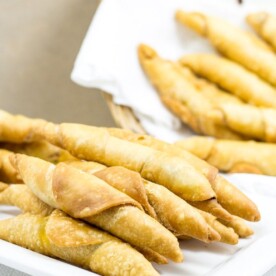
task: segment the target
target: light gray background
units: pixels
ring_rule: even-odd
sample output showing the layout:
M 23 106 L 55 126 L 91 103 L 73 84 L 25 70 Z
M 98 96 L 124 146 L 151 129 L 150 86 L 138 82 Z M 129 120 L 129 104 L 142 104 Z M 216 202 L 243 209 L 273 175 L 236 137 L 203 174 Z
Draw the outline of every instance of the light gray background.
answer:
M 98 4 L 97 0 L 0 0 L 0 108 L 13 113 L 19 113 L 34 117 L 40 117 L 55 122 L 74 122 L 106 126 L 113 126 L 114 122 L 100 93 L 94 93 L 89 89 L 82 88 L 71 82 L 70 75 L 74 62 L 82 41 Z M 0 265 L 0 276 L 19 276 L 28 275 Z M 276 276 L 276 267 L 265 275 L 268 276 Z
M 39 117 L 56 122 L 65 121 L 107 126 L 114 126 L 114 122 L 104 101 L 101 94 L 78 86 L 70 81 L 70 75 L 74 61 L 97 6 L 98 1 L 94 0 L 0 0 L 0 108 L 13 113 L 19 113 L 34 117 Z M 0 276 L 20 276 L 27 275 L 0 264 Z
M 95 93 L 89 89 L 78 86 L 70 80 L 70 75 L 74 61 L 99 1 L 92 0 L 0 0 L 0 108 L 13 113 L 20 113 L 34 117 L 41 117 L 56 122 L 66 121 L 108 126 L 113 126 L 114 124 L 108 109 L 100 93 Z

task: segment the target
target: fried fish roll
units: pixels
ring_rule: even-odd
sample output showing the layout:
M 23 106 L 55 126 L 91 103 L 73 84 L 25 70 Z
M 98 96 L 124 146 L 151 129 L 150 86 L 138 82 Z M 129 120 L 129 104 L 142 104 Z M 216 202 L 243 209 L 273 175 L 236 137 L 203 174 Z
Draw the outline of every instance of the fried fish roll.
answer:
M 45 141 L 42 140 L 40 141 L 25 143 L 12 143 L 4 142 L 0 143 L 0 148 L 2 148 L 13 152 L 20 153 L 40 158 L 47 161 L 55 164 L 60 162 L 77 160 L 70 154 L 70 153 Z
M 238 239 L 239 237 L 231 227 L 227 227 L 223 224 L 218 221 L 216 217 L 206 212 L 202 211 L 200 211 L 200 212 L 205 219 L 208 224 L 212 227 L 220 234 L 221 238 L 220 242 L 221 242 L 233 245 L 238 243 Z
M 202 36 L 206 37 L 219 52 L 229 58 L 239 63 L 265 80 L 275 86 L 276 84 L 276 59 L 275 55 L 268 45 L 256 36 L 247 32 L 243 31 L 224 21 L 198 12 L 190 12 L 178 11 L 176 14 L 176 18 L 179 22 L 192 29 Z
M 244 220 L 236 216 L 232 216 L 232 219 L 228 221 L 226 221 L 219 219 L 217 220 L 220 222 L 228 227 L 229 227 L 233 228 L 235 232 L 240 236 L 238 237 L 245 238 L 251 236 L 254 232 L 245 222 Z
M 162 186 L 143 180 L 139 174 L 122 167 L 107 167 L 98 163 L 77 160 L 65 162 L 69 165 L 96 176 L 115 188 L 129 196 L 141 204 L 147 213 L 159 221 L 176 235 L 188 235 L 206 242 L 211 242 L 209 232 L 212 231 L 194 208 Z M 3 188 L 4 192 L 0 193 L 0 204 L 5 204 L 14 205 L 26 212 L 37 214 L 49 214 L 53 209 L 36 197 L 26 185 L 9 185 L 3 184 Z M 154 208 L 147 202 L 149 197 Z M 154 209 L 158 210 L 158 216 L 157 216 Z M 227 216 L 222 218 L 227 220 Z M 172 208 L 175 211 L 171 213 Z M 154 260 L 160 262 L 160 260 Z
M 168 96 L 161 96 L 160 98 L 166 107 L 172 111 L 176 116 L 180 118 L 182 122 L 190 127 L 195 133 L 205 135 L 216 137 L 221 139 L 242 140 L 244 139 L 244 135 L 232 130 L 228 127 L 220 123 L 220 121 L 216 119 L 217 115 L 220 119 L 221 114 L 219 110 L 214 110 L 215 113 L 213 117 L 211 112 L 205 114 L 201 111 L 196 113 L 198 114 L 193 114 L 192 110 L 188 106 L 183 104 L 183 100 L 179 97 L 180 98 L 175 98 Z M 219 112 L 218 116 L 216 113 Z M 219 123 L 216 123 L 217 120 Z
M 164 187 L 144 180 L 144 184 L 150 201 L 158 215 L 158 219 L 163 225 L 177 236 L 182 235 L 186 235 L 203 241 L 208 243 L 210 242 L 219 240 L 219 235 L 217 234 L 214 238 L 214 230 L 209 227 L 197 210 L 172 193 Z M 16 206 L 26 213 L 46 215 L 51 214 L 54 209 L 36 197 L 31 191 L 28 186 L 24 184 L 8 185 L 3 183 L 0 187 L 0 204 Z M 156 259 L 150 258 L 157 263 L 164 263 L 164 261 L 160 260 L 160 256 Z M 143 253 L 147 253 L 139 248 Z
M 161 151 L 165 152 L 169 154 L 177 156 L 183 159 L 193 166 L 197 170 L 203 174 L 211 183 L 216 176 L 218 171 L 217 169 L 201 159 L 187 151 L 176 146 L 155 138 L 149 135 L 139 134 L 133 132 L 129 130 L 117 128 L 106 128 L 110 135 L 122 139 L 135 143 L 143 145 Z
M 258 221 L 262 218 L 255 203 L 249 199 L 246 195 L 240 192 L 238 188 L 231 183 L 220 175 L 219 174 L 216 178 L 214 185 L 216 192 L 218 201 L 228 212 L 232 214 L 240 217 L 249 221 Z
M 236 103 L 234 101 L 224 102 L 219 100 L 213 101 L 195 86 L 187 79 L 185 74 L 180 65 L 160 58 L 154 50 L 144 44 L 139 47 L 139 58 L 142 66 L 145 72 L 153 84 L 157 89 L 163 102 L 173 111 L 177 114 L 177 109 L 182 109 L 183 111 L 181 119 L 192 128 L 195 132 L 220 138 L 219 134 L 229 133 L 225 139 L 238 139 L 245 136 L 245 137 L 257 139 L 270 142 L 276 142 L 276 110 L 271 108 L 260 108 L 246 104 Z
M 184 199 L 194 201 L 201 201 L 216 197 L 208 181 L 205 177 L 186 161 L 178 157 L 144 146 L 136 144 L 111 136 L 106 129 L 76 124 L 64 124 L 56 125 L 49 123 L 40 131 L 46 140 L 67 150 L 73 155 L 81 159 L 99 162 L 108 166 L 121 166 L 140 173 L 142 177 L 149 180 L 162 185 L 166 187 Z
M 211 199 L 211 200 L 200 202 L 189 202 L 190 204 L 198 209 L 206 212 L 209 213 L 218 218 L 224 219 L 226 221 L 231 220 L 232 216 L 232 215 L 219 204 L 216 199 Z
M 109 185 L 100 179 L 94 176 L 80 171 L 68 165 L 61 163 L 56 166 L 40 159 L 23 155 L 16 154 L 13 159 L 13 164 L 20 174 L 24 182 L 32 191 L 36 196 L 50 206 L 64 211 L 75 218 L 82 219 L 103 229 L 139 248 L 149 249 L 154 251 L 177 262 L 182 261 L 182 253 L 179 248 L 177 240 L 168 230 L 155 220 L 143 212 L 139 203 Z
M 183 200 L 168 190 L 164 187 L 151 182 L 145 181 L 145 186 L 149 200 L 155 210 L 160 221 L 177 236 L 181 236 L 183 235 L 195 238 L 206 242 L 219 241 L 220 237 L 218 233 L 215 233 L 214 229 L 208 226 L 204 219 L 196 209 L 191 206 Z
M 0 194 L 0 204 L 9 205 L 15 206 L 19 208 L 24 212 L 27 212 L 33 214 L 38 214 L 46 216 L 46 215 L 50 215 L 54 209 L 42 201 L 32 193 L 28 186 L 24 184 L 20 184 L 12 185 L 2 184 L 2 190 Z
M 20 176 L 16 170 L 13 166 L 10 161 L 10 156 L 14 154 L 8 150 L 0 149 L 0 180 L 6 183 L 12 183 L 16 184 L 18 183 L 22 183 L 22 180 Z
M 142 205 L 143 208 L 147 214 L 156 219 L 157 218 L 153 207 L 149 204 L 146 192 L 141 176 L 136 172 L 134 172 L 123 167 L 116 166 L 114 167 L 107 167 L 103 165 L 96 162 L 77 160 L 71 161 L 65 163 L 90 174 L 92 174 L 101 179 L 118 190 L 126 194 Z
M 218 192 L 218 201 L 227 202 L 226 206 L 229 206 L 237 204 L 241 206 L 250 206 L 251 214 L 250 216 L 246 211 L 246 215 L 245 219 L 254 220 L 260 220 L 260 215 L 257 208 L 252 201 L 247 198 L 241 191 L 232 187 L 231 183 L 225 182 L 222 176 L 218 176 L 216 171 L 213 170 L 208 163 L 202 160 L 203 159 L 201 155 L 200 157 L 201 159 L 193 158 L 196 156 L 187 154 L 187 151 L 182 151 L 183 147 L 182 148 L 181 142 L 173 144 L 170 144 L 147 135 L 143 135 L 134 133 L 128 130 L 121 129 L 109 128 L 108 130 L 110 134 L 123 139 L 127 140 L 131 142 L 137 143 L 160 150 L 160 151 L 164 151 L 170 154 L 180 156 L 178 157 L 184 158 L 198 170 L 207 176 L 215 192 L 219 191 Z M 205 201 L 197 202 L 192 203 L 198 208 L 206 211 L 211 213 L 215 216 L 228 220 L 230 219 L 229 214 L 213 199 Z M 241 209 L 239 214 L 235 213 L 239 216 L 243 217 L 244 213 Z M 220 191 L 223 189 L 225 184 L 225 193 Z M 233 197 L 237 198 L 233 201 Z M 240 203 L 237 202 L 241 199 Z M 204 148 L 202 145 L 202 151 Z M 248 212 L 248 208 L 246 207 L 246 208 Z
M 35 137 L 40 137 L 40 139 L 44 137 L 47 141 L 59 146 L 61 145 L 72 152 L 80 158 L 84 158 L 84 156 L 92 158 L 102 158 L 104 149 L 107 145 L 104 144 L 109 136 L 98 128 L 88 127 L 78 125 L 70 124 L 68 129 L 63 123 L 63 127 L 49 123 L 42 125 L 31 130 L 38 132 L 32 136 Z M 221 179 L 216 177 L 214 181 L 211 182 L 212 186 L 211 191 L 208 187 L 209 193 L 209 200 L 216 196 L 213 190 L 219 191 L 219 195 L 218 199 L 219 203 L 224 202 L 224 208 L 228 210 L 234 210 L 238 213 L 235 214 L 244 218 L 245 219 L 251 219 L 256 220 L 260 219 L 260 215 L 255 205 L 237 189 L 231 191 L 237 193 L 237 201 L 232 201 L 231 197 L 226 193 L 221 192 L 225 187 L 228 191 L 227 187 L 231 184 Z M 108 143 L 108 148 L 109 152 L 112 148 L 111 145 L 116 149 L 114 153 L 111 151 L 112 155 L 105 162 L 107 161 L 112 163 L 112 160 L 118 160 L 118 158 L 113 158 L 117 153 L 122 155 L 122 151 L 118 151 L 115 145 L 120 146 L 126 145 L 125 141 L 121 141 L 118 139 L 110 139 L 112 143 Z M 157 169 L 155 172 L 159 180 L 163 180 L 164 185 L 174 183 L 167 183 L 168 180 L 173 180 L 172 176 L 174 176 L 171 172 L 168 176 L 168 168 L 163 167 L 167 169 L 165 179 L 163 174 L 159 174 Z M 127 151 L 124 156 L 130 158 L 131 152 L 134 154 L 138 152 L 140 154 L 144 153 L 145 148 L 131 146 Z M 10 126 L 10 128 L 6 130 L 9 135 L 6 135 L 6 140 L 10 139 L 8 136 L 12 137 L 12 133 L 20 133 L 20 128 L 18 124 L 17 124 Z M 153 167 L 143 165 L 139 160 L 132 164 L 134 171 L 138 165 L 142 165 L 143 172 L 146 173 L 145 169 L 149 170 Z M 243 212 L 242 208 L 236 208 L 236 206 L 230 206 L 236 204 L 242 199 L 241 206 L 252 206 L 245 212 Z M 273 128 L 270 127 L 275 123 L 273 120 L 273 116 L 268 117 L 267 118 L 271 125 L 269 128 L 273 135 Z M 173 160 L 178 163 L 178 167 L 180 163 L 183 170 L 187 164 L 184 167 L 183 160 L 177 159 Z M 167 161 L 171 158 L 171 154 L 167 153 L 163 159 Z M 94 142 L 98 145 L 102 145 L 100 149 L 94 148 L 92 146 Z M 192 165 L 187 166 L 187 171 L 195 171 Z M 87 142 L 79 144 L 78 142 L 81 136 Z M 127 167 L 128 163 L 124 160 L 119 164 Z M 147 174 L 148 178 L 154 179 L 154 175 Z M 201 183 L 203 180 L 202 176 L 196 177 L 197 181 L 201 178 Z M 202 185 L 200 189 L 201 195 L 205 194 L 207 190 L 202 194 Z M 81 131 L 82 135 L 74 136 Z M 31 129 L 31 126 L 26 126 L 26 129 Z M 96 140 L 92 141 L 91 137 L 97 138 Z M 208 183 L 206 178 L 203 183 Z M 96 143 L 98 139 L 102 143 Z M 199 199 L 199 194 L 197 194 L 197 199 Z M 32 119 L 27 118 L 29 122 Z M 150 151 L 151 155 L 153 152 L 157 151 Z M 194 177 L 188 180 L 196 179 Z M 145 156 L 144 156 L 142 160 L 145 160 Z M 180 173 L 177 177 L 181 177 Z M 194 192 L 190 195 L 194 196 Z M 245 201 L 249 201 L 247 205 Z M 196 189 L 193 187 L 193 192 Z M 148 53 L 148 46 L 146 52 Z M 162 156 L 159 152 L 158 155 Z M 203 201 L 204 197 L 200 200 Z M 225 208 L 226 205 L 229 209 Z M 245 217 L 242 216 L 246 213 Z M 162 64 L 156 63 L 162 66 Z M 32 122 L 31 125 L 35 125 Z M 96 130 L 93 134 L 93 132 L 96 128 Z M 105 137 L 107 139 L 101 139 Z M 161 166 L 165 166 L 165 162 L 164 164 Z M 205 190 L 206 188 L 209 186 L 205 186 Z M 167 79 L 164 77 L 165 81 Z M 151 159 L 147 161 L 148 163 Z M 13 115 L 9 115 L 10 117 Z M 104 136 L 100 135 L 104 134 Z M 104 156 L 105 158 L 108 156 Z M 208 200 L 208 198 L 204 200 Z M 129 143 L 126 144 L 130 145 Z
M 271 107 L 276 108 L 276 89 L 248 70 L 236 63 L 221 57 L 210 54 L 192 54 L 184 56 L 180 60 L 181 64 L 190 68 L 195 74 L 205 78 L 231 93 L 242 99 L 243 101 L 256 106 Z
M 41 119 L 31 119 L 21 115 L 13 115 L 0 109 L 0 141 L 16 143 L 24 143 L 36 141 L 40 141 L 41 139 L 40 135 L 35 130 L 40 127 L 46 123 L 46 121 Z
M 147 276 L 159 275 L 148 261 L 144 258 L 145 257 L 127 244 L 122 242 L 114 237 L 96 228 L 94 228 L 67 216 L 59 210 L 56 210 L 48 216 L 36 215 L 26 213 L 10 219 L 0 221 L 0 238 L 31 250 L 51 257 L 55 257 L 84 268 L 89 269 L 102 275 L 149 275 Z
M 8 186 L 9 188 L 9 185 L 5 183 L 1 182 L 0 183 L 0 192 L 4 191 Z
M 159 220 L 163 225 L 177 236 L 182 235 L 186 235 L 207 242 L 214 241 L 214 239 L 210 232 L 213 234 L 213 230 L 206 224 L 198 212 L 191 206 L 182 199 L 177 196 L 164 187 L 160 185 L 142 179 L 138 173 L 129 170 L 122 167 L 113 167 L 105 168 L 99 167 L 99 164 L 94 162 L 78 161 L 80 162 L 75 161 L 67 163 L 87 172 L 92 173 L 114 187 L 127 194 L 141 204 L 145 210 L 149 210 L 153 209 L 153 211 L 148 212 L 151 216 Z M 213 206 L 215 213 L 220 213 L 222 218 L 226 220 L 229 219 L 229 214 L 218 203 Z M 203 202 L 202 205 L 206 205 L 208 203 Z M 215 238 L 219 239 L 218 234 Z
M 16 206 L 24 213 L 30 213 L 30 214 L 46 216 L 51 214 L 55 209 L 51 207 L 47 204 L 40 200 L 30 189 L 27 185 L 23 184 L 12 185 L 8 185 L 0 182 L 0 204 Z M 160 264 L 166 264 L 168 263 L 167 259 L 163 256 L 152 250 L 148 248 L 135 248 L 140 252 L 149 260 L 153 262 Z
M 255 204 L 251 201 L 233 185 L 228 181 L 220 175 L 217 176 L 213 184 L 213 187 L 216 192 L 218 202 L 229 212 L 234 215 L 238 216 L 250 221 L 256 221 L 260 220 L 260 214 Z M 191 143 L 188 141 L 182 140 L 176 143 L 176 145 L 192 152 L 201 158 L 207 160 L 210 154 L 212 154 L 212 140 L 206 140 L 203 146 L 202 140 L 199 138 L 198 140 L 203 147 L 202 151 L 198 146 L 194 147 L 193 139 L 197 140 L 197 138 L 190 138 Z M 216 152 L 213 153 L 214 155 Z
M 213 101 L 208 96 L 204 95 L 204 91 L 200 91 L 198 87 L 194 86 L 187 77 L 186 73 L 182 70 L 180 65 L 160 58 L 154 50 L 144 44 L 139 47 L 139 58 L 142 66 L 145 72 L 153 84 L 157 89 L 163 102 L 168 105 L 170 109 L 175 112 L 179 108 L 184 109 L 181 119 L 191 127 L 195 132 L 216 137 L 218 133 L 227 131 L 229 135 L 227 139 L 233 139 L 245 136 L 245 137 L 257 139 L 270 142 L 276 142 L 276 111 L 271 108 L 259 108 L 246 104 L 231 102 L 221 98 Z M 178 106 L 173 106 L 174 103 Z
M 211 120 L 215 121 L 218 124 L 227 125 L 232 131 L 236 131 L 242 135 L 245 135 L 248 139 L 252 139 L 269 142 L 276 142 L 276 110 L 272 108 L 265 108 L 257 107 L 246 104 L 222 103 L 216 107 L 222 112 L 214 112 L 211 114 L 209 114 Z
M 223 124 L 218 120 L 217 124 L 215 117 L 221 118 L 224 112 L 217 108 L 217 104 L 211 100 L 200 91 L 198 87 L 194 86 L 186 72 L 179 64 L 160 58 L 155 50 L 146 45 L 139 45 L 138 52 L 139 60 L 143 69 L 151 82 L 156 88 L 164 104 L 181 118 L 183 122 L 189 126 L 197 133 L 215 136 L 221 135 L 230 139 L 239 139 L 240 135 L 229 129 L 227 125 Z
M 187 76 L 187 80 L 192 83 L 195 88 L 205 96 L 209 100 L 215 104 L 220 104 L 224 102 L 229 102 L 237 104 L 240 104 L 244 102 L 240 99 L 240 98 L 221 89 L 213 83 L 205 79 L 199 77 L 192 73 L 192 71 L 187 67 L 182 64 L 181 65 L 183 70 Z
M 234 141 L 218 139 L 214 139 L 205 137 L 193 137 L 177 142 L 178 145 L 196 155 L 222 171 L 227 172 L 238 172 L 249 173 L 264 174 L 274 176 L 276 176 L 276 162 L 275 158 L 276 152 L 276 145 L 274 144 L 251 141 Z
M 256 12 L 248 15 L 246 18 L 247 23 L 265 40 L 276 50 L 276 16 L 272 15 L 267 12 Z

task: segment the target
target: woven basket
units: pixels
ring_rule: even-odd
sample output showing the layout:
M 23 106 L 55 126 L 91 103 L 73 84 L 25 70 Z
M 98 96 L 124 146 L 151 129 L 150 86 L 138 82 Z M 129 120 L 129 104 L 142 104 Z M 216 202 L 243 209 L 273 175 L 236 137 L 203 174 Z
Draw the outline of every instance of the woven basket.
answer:
M 131 108 L 124 106 L 119 105 L 114 103 L 112 95 L 105 93 L 103 93 L 104 98 L 107 103 L 108 106 L 116 124 L 121 128 L 130 130 L 140 134 L 146 134 L 145 130 L 144 130 L 139 121 L 135 116 Z

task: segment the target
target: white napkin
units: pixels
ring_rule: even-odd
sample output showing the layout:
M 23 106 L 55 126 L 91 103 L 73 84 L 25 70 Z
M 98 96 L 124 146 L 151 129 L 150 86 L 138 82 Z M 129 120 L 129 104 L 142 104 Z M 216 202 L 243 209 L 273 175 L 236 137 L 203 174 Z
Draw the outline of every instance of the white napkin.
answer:
M 176 9 L 182 9 L 190 11 L 202 11 L 212 15 L 216 15 L 244 28 L 248 28 L 243 21 L 245 16 L 249 11 L 262 10 L 276 11 L 276 0 L 245 0 L 241 6 L 237 0 L 226 0 L 222 1 L 212 0 L 195 0 L 191 1 L 175 0 L 103 0 L 88 31 L 78 56 L 71 76 L 73 81 L 84 86 L 98 88 L 113 95 L 116 103 L 128 106 L 132 108 L 146 130 L 153 135 L 171 142 L 191 133 L 188 129 L 181 127 L 180 121 L 165 108 L 159 99 L 157 94 L 141 70 L 137 57 L 137 46 L 141 43 L 145 43 L 155 48 L 162 57 L 169 59 L 176 60 L 184 54 L 192 52 L 207 52 L 214 51 L 205 39 L 200 37 L 187 28 L 179 25 L 174 19 Z

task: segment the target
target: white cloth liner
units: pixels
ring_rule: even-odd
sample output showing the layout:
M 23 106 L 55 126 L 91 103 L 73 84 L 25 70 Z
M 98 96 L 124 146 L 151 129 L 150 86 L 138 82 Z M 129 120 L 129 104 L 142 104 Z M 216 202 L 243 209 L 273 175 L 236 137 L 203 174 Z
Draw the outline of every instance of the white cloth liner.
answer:
M 238 4 L 238 0 L 226 0 L 222 1 L 212 0 L 196 0 L 190 1 L 176 0 L 103 0 L 88 31 L 75 63 L 71 77 L 73 81 L 84 86 L 98 88 L 113 95 L 116 103 L 126 105 L 132 108 L 148 133 L 168 141 L 173 141 L 191 134 L 187 128 L 181 126 L 180 121 L 166 109 L 160 101 L 156 92 L 141 70 L 137 57 L 137 46 L 142 42 L 155 48 L 162 57 L 175 60 L 187 53 L 196 52 L 215 52 L 206 39 L 200 37 L 192 31 L 178 24 L 174 19 L 174 14 L 177 9 L 182 9 L 190 11 L 201 11 L 221 17 L 243 28 L 251 29 L 244 22 L 245 15 L 250 11 L 263 10 L 276 11 L 276 0 L 245 0 L 243 5 Z

